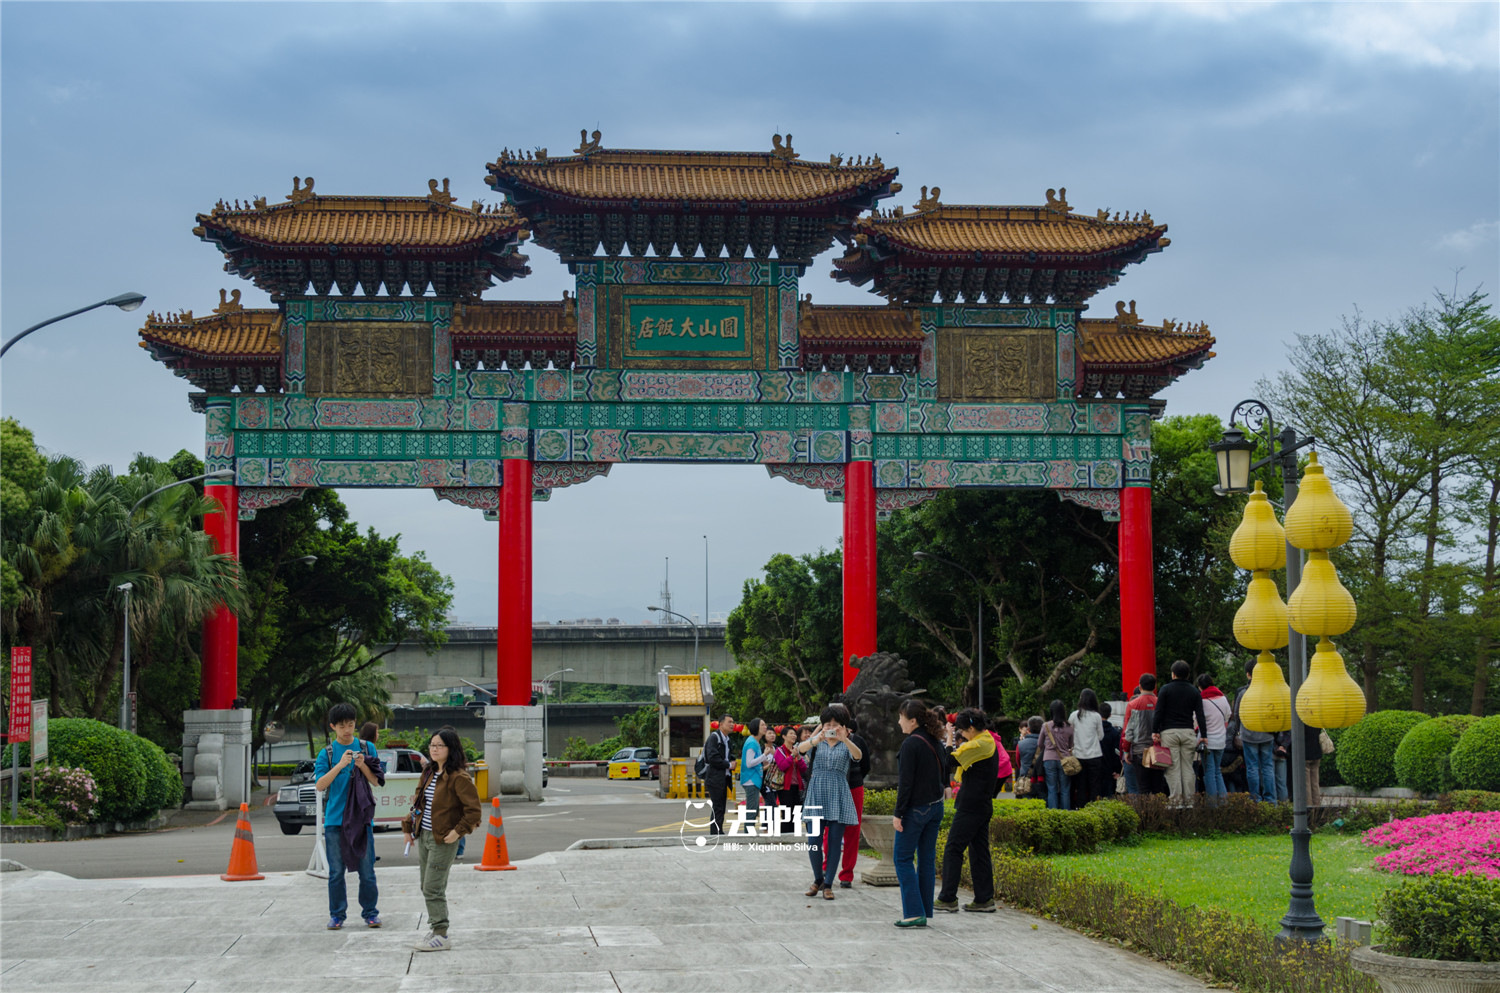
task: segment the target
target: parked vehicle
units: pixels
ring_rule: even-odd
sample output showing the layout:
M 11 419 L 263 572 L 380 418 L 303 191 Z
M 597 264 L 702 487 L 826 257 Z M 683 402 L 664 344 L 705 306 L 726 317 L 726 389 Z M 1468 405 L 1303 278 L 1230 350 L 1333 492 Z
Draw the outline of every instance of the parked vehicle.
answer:
M 639 762 L 640 778 L 655 780 L 659 779 L 660 775 L 661 761 L 654 747 L 638 747 L 634 748 L 622 748 L 612 755 L 608 761 L 612 763 L 627 762 Z

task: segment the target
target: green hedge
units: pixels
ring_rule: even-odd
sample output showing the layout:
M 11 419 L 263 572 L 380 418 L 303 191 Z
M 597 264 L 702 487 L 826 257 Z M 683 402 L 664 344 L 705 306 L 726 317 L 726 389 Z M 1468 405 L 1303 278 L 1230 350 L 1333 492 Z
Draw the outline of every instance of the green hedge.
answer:
M 1119 882 L 1055 869 L 1042 859 L 1025 857 L 992 847 L 996 898 L 1088 934 L 1114 940 L 1125 947 L 1173 963 L 1219 986 L 1231 985 L 1245 993 L 1379 993 L 1377 983 L 1350 967 L 1347 947 L 1332 941 L 1281 948 L 1262 923 L 1220 910 L 1181 905 L 1160 894 Z M 972 887 L 966 863 L 961 883 Z
M 1460 877 L 1444 873 L 1432 876 L 1409 879 L 1381 896 L 1378 906 L 1387 953 L 1409 957 L 1469 962 L 1500 962 L 1500 879 L 1488 879 L 1473 874 Z
M 149 773 L 144 751 L 136 745 L 137 736 L 100 721 L 81 718 L 57 718 L 49 720 L 49 761 L 57 764 L 86 768 L 93 777 L 100 790 L 98 821 L 135 820 L 151 801 L 147 795 Z M 178 800 L 181 795 L 180 775 L 177 779 Z
M 1394 756 L 1402 740 L 1414 726 L 1430 719 L 1428 715 L 1413 711 L 1387 710 L 1368 714 L 1341 734 L 1336 755 L 1338 771 L 1345 782 L 1356 789 L 1367 791 L 1396 785 Z
M 132 742 L 142 762 L 146 775 L 146 781 L 139 806 L 133 816 L 136 820 L 154 817 L 163 809 L 180 807 L 184 800 L 184 788 L 180 772 L 161 747 L 146 738 L 132 735 Z
M 1469 790 L 1500 791 L 1500 716 L 1491 716 L 1477 721 L 1464 732 L 1449 756 L 1452 772 L 1459 786 Z
M 1126 840 L 1138 832 L 1141 820 L 1130 806 L 1118 800 L 1097 800 L 1078 810 L 1022 809 L 998 814 L 990 824 L 990 836 L 993 843 L 1003 849 L 1040 854 L 1062 854 L 1094 851 L 1099 843 Z
M 1450 755 L 1464 731 L 1479 719 L 1469 715 L 1448 715 L 1427 720 L 1413 726 L 1402 739 L 1395 752 L 1394 765 L 1397 782 L 1403 787 L 1425 793 L 1447 792 L 1458 786 L 1450 768 Z

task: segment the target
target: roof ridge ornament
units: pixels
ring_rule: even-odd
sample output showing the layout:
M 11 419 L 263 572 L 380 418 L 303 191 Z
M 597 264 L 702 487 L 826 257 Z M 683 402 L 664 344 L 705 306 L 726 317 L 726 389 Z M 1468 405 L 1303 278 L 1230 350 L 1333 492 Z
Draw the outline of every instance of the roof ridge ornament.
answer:
M 244 309 L 240 302 L 241 298 L 241 290 L 237 288 L 230 291 L 226 294 L 226 290 L 221 288 L 219 292 L 221 301 L 212 313 L 219 314 L 238 312 Z
M 1127 312 L 1125 301 L 1116 301 L 1116 324 L 1121 327 L 1129 327 L 1139 325 L 1140 321 L 1136 308 L 1136 301 L 1130 300 Z
M 601 150 L 601 133 L 599 129 L 594 130 L 591 139 L 586 129 L 581 129 L 580 134 L 581 139 L 580 146 L 574 150 L 575 154 L 586 157 Z
M 783 146 L 783 135 L 779 134 L 773 134 L 771 155 L 784 162 L 793 161 L 800 158 L 800 154 L 795 152 L 792 146 L 793 137 L 789 132 L 785 137 L 785 142 Z
M 286 195 L 286 200 L 296 203 L 300 203 L 314 198 L 315 195 L 313 191 L 315 180 L 310 175 L 306 180 L 306 186 L 302 187 L 302 181 L 300 177 L 294 177 L 293 193 Z
M 929 196 L 928 186 L 921 186 L 921 195 L 915 209 L 923 212 L 936 209 L 941 206 L 940 201 L 941 188 L 933 185 Z
M 1044 209 L 1054 213 L 1066 214 L 1070 212 L 1071 208 L 1066 199 L 1066 187 L 1061 187 L 1055 190 L 1049 188 L 1046 192 L 1046 204 Z
M 429 193 L 426 199 L 442 206 L 448 206 L 455 202 L 456 198 L 449 191 L 450 179 L 445 177 L 442 181 L 442 188 L 439 192 L 437 179 L 432 178 L 428 180 Z

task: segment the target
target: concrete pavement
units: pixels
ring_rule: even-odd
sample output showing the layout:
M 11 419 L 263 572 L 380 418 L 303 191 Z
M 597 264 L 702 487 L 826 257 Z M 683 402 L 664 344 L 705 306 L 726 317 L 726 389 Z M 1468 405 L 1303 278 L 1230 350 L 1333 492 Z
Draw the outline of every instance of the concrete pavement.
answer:
M 1018 911 L 940 916 L 928 930 L 898 930 L 899 896 L 895 888 L 838 890 L 835 902 L 803 897 L 811 875 L 804 852 L 693 850 L 671 847 L 551 852 L 519 863 L 518 872 L 486 873 L 455 866 L 449 888 L 454 950 L 423 955 L 407 948 L 426 928 L 415 868 L 383 862 L 378 872 L 384 928 L 326 932 L 326 883 L 303 873 L 277 873 L 260 882 L 225 883 L 212 876 L 83 880 L 34 871 L 0 873 L 0 985 L 9 993 L 65 990 L 92 993 L 323 993 L 343 987 L 376 993 L 533 992 L 657 993 L 792 990 L 873 993 L 943 987 L 1036 993 L 1171 993 L 1206 990 L 1201 983 L 1159 964 Z

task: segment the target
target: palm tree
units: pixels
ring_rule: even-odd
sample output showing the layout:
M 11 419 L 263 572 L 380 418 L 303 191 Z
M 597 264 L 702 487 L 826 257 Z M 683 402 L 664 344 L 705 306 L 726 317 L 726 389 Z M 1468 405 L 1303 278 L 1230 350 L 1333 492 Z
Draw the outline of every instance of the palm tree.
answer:
M 333 705 L 342 702 L 354 704 L 357 721 L 373 720 L 381 723 L 390 716 L 391 687 L 396 677 L 384 671 L 382 665 L 367 666 L 362 652 L 352 660 L 348 670 L 336 675 L 329 681 L 320 685 L 316 691 L 288 708 L 278 717 L 288 724 L 300 724 L 306 729 L 310 755 L 316 753 L 313 728 L 322 728 L 327 739 L 326 716 Z

